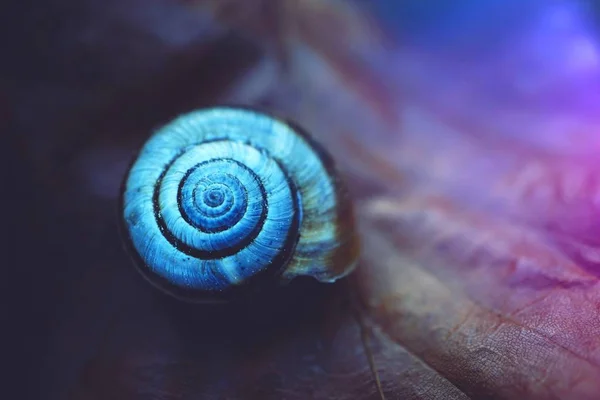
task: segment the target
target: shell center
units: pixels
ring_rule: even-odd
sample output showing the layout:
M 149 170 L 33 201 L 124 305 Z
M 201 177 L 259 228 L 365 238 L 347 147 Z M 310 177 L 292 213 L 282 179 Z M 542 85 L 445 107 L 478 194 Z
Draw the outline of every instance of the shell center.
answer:
M 223 189 L 220 185 L 216 187 L 211 187 L 206 190 L 204 194 L 203 199 L 204 203 L 209 207 L 214 208 L 222 205 L 225 199 L 225 194 Z

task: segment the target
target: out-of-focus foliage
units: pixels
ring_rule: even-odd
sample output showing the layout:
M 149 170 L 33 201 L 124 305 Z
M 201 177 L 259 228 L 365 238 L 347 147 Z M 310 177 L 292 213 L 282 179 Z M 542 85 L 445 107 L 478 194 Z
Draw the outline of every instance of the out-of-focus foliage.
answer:
M 5 80 L 6 96 L 23 155 L 32 173 L 22 179 L 39 187 L 21 208 L 44 210 L 27 224 L 40 238 L 48 238 L 49 254 L 25 256 L 30 268 L 19 278 L 34 281 L 37 273 L 47 281 L 44 305 L 30 292 L 30 310 L 40 306 L 52 315 L 41 386 L 48 398 L 102 399 L 139 398 L 379 399 L 376 376 L 386 398 L 456 399 L 595 399 L 600 391 L 598 256 L 598 125 L 600 113 L 600 40 L 582 2 L 463 1 L 436 8 L 431 2 L 255 1 L 136 1 L 101 3 L 91 2 L 68 3 L 34 15 L 47 23 L 60 18 L 67 28 L 39 29 L 45 34 L 25 42 L 36 55 L 28 73 L 14 66 Z M 183 306 L 156 293 L 135 274 L 116 234 L 115 210 L 120 181 L 132 153 L 155 125 L 186 109 L 219 102 L 232 102 L 267 107 L 301 123 L 329 148 L 350 182 L 364 239 L 361 266 L 348 282 L 328 287 L 305 281 L 251 304 L 214 309 Z

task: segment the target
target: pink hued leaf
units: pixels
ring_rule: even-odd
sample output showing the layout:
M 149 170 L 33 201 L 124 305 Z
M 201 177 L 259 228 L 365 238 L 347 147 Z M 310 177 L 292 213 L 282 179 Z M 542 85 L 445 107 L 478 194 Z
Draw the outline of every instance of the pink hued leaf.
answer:
M 203 87 L 189 88 L 189 80 L 160 81 L 160 72 L 147 79 L 148 87 L 159 81 L 172 97 L 198 91 L 198 103 L 229 102 L 264 106 L 301 124 L 331 151 L 354 197 L 362 241 L 360 266 L 347 280 L 326 287 L 309 282 L 296 285 L 280 298 L 235 307 L 213 308 L 185 306 L 158 295 L 133 272 L 130 261 L 122 252 L 112 219 L 119 182 L 126 167 L 125 156 L 145 134 L 130 132 L 139 120 L 125 122 L 126 115 L 89 142 L 87 150 L 72 153 L 77 172 L 49 168 L 44 172 L 65 190 L 56 200 L 57 214 L 80 229 L 72 235 L 82 254 L 70 256 L 77 272 L 66 285 L 66 305 L 57 320 L 49 362 L 65 366 L 51 377 L 74 399 L 185 399 L 208 398 L 257 399 L 552 399 L 600 399 L 600 231 L 598 210 L 600 101 L 598 87 L 600 67 L 592 34 L 585 30 L 574 7 L 546 6 L 521 30 L 484 55 L 456 56 L 394 40 L 354 3 L 338 1 L 183 1 L 190 13 L 214 15 L 241 36 L 251 36 L 263 53 L 259 62 L 219 95 L 202 97 Z M 187 68 L 165 69 L 174 75 L 194 75 L 194 57 L 185 57 Z M 133 89 L 133 98 L 147 115 L 158 105 L 143 106 L 147 91 Z M 43 159 L 62 166 L 54 152 Z M 90 123 L 70 121 L 72 127 L 84 128 Z M 56 134 L 69 145 L 79 142 Z M 121 98 L 118 89 L 108 99 Z M 95 183 L 102 176 L 102 189 Z

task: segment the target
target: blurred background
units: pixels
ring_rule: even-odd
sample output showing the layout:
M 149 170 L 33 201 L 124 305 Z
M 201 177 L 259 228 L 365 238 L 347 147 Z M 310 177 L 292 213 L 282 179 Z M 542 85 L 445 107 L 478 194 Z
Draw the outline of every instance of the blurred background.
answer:
M 195 313 L 155 294 L 134 272 L 117 236 L 116 202 L 122 178 L 133 154 L 156 126 L 189 109 L 223 103 L 256 105 L 290 117 L 311 131 L 332 153 L 349 179 L 358 203 L 383 195 L 392 200 L 416 191 L 434 191 L 467 207 L 478 207 L 483 214 L 505 213 L 533 226 L 588 240 L 597 231 L 589 213 L 597 204 L 589 181 L 564 192 L 575 197 L 568 211 L 549 221 L 549 189 L 514 188 L 525 159 L 557 167 L 553 174 L 574 170 L 595 171 L 598 162 L 600 105 L 600 7 L 594 0 L 461 0 L 457 1 L 227 0 L 32 0 L 3 2 L 0 75 L 0 123 L 2 127 L 3 200 L 6 228 L 4 276 L 8 321 L 8 398 L 78 399 L 165 398 L 380 398 L 356 323 L 336 337 L 339 347 L 322 354 L 323 321 L 347 320 L 347 307 L 337 305 L 338 291 L 311 287 L 311 302 L 288 301 L 299 322 L 286 322 L 290 315 L 280 310 L 278 322 L 290 327 L 283 334 L 271 319 L 256 317 L 263 332 L 272 331 L 266 343 L 241 345 L 233 333 L 207 350 L 197 343 L 222 334 L 216 327 L 203 338 L 206 320 L 191 322 L 184 317 L 170 323 L 171 315 Z M 441 383 L 429 375 L 394 376 L 406 363 L 382 371 L 387 398 L 494 398 L 496 388 L 473 381 Z M 314 372 L 316 360 L 304 358 L 307 347 L 326 359 L 326 372 Z M 399 359 L 383 344 L 373 350 L 388 363 Z M 357 379 L 335 377 L 355 365 Z M 441 391 L 426 393 L 417 388 L 424 382 Z M 523 192 L 533 190 L 523 207 Z M 589 272 L 598 267 L 580 261 Z

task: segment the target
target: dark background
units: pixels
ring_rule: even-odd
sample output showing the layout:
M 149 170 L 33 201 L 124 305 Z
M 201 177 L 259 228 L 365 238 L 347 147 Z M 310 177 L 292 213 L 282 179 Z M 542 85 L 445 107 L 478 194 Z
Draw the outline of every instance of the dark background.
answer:
M 69 334 L 69 327 L 61 327 L 65 320 L 81 321 L 87 328 L 71 332 L 72 352 L 87 352 L 85 334 L 94 334 L 93 320 L 106 318 L 106 308 L 90 289 L 106 290 L 105 282 L 85 285 L 87 294 L 76 290 L 82 279 L 110 279 L 111 272 L 130 265 L 116 234 L 116 204 L 110 194 L 106 200 L 83 182 L 82 171 L 93 168 L 101 175 L 92 181 L 102 190 L 113 193 L 118 176 L 129 156 L 119 149 L 132 149 L 146 137 L 150 129 L 187 108 L 206 105 L 242 71 L 258 59 L 260 52 L 256 46 L 210 22 L 203 23 L 199 17 L 187 17 L 183 7 L 170 7 L 167 2 L 105 1 L 51 1 L 13 1 L 3 3 L 1 21 L 2 60 L 0 67 L 0 123 L 3 131 L 0 149 L 3 162 L 2 202 L 5 218 L 4 302 L 8 315 L 6 345 L 7 391 L 2 395 L 9 398 L 55 398 L 52 389 L 57 389 L 52 376 L 58 370 L 72 368 L 60 355 L 53 354 L 54 335 Z M 95 147 L 109 149 L 94 157 Z M 174 29 L 170 43 L 163 39 Z M 92 268 L 101 268 L 105 272 L 89 273 Z M 97 316 L 79 314 L 98 311 Z

